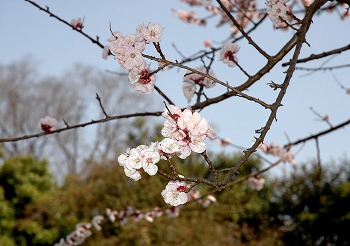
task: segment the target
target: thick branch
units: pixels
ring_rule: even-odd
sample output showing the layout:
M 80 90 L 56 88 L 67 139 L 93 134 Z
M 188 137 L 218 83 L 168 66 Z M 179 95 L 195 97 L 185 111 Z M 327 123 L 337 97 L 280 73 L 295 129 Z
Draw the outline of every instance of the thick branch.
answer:
M 279 107 L 286 92 L 295 69 L 295 66 L 303 44 L 305 41 L 305 37 L 308 30 L 311 24 L 313 15 L 316 11 L 318 9 L 327 1 L 325 0 L 321 0 L 319 1 L 315 1 L 307 10 L 301 26 L 297 34 L 298 35 L 298 39 L 291 63 L 289 68 L 288 68 L 286 76 L 273 108 L 265 126 L 261 132 L 259 137 L 256 140 L 252 147 L 244 151 L 244 155 L 242 159 L 229 171 L 225 177 L 222 182 L 222 186 L 225 186 L 229 182 L 231 178 L 248 160 L 251 154 L 255 152 L 256 149 L 265 137 L 271 126 L 274 120 L 276 119 L 277 111 Z

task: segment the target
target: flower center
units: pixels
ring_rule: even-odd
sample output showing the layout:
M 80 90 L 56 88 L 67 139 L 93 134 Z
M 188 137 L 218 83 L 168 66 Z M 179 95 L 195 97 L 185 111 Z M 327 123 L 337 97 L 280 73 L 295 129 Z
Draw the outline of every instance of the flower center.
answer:
M 147 69 L 142 70 L 139 74 L 140 75 L 139 82 L 142 84 L 147 84 L 151 82 L 150 74 L 149 73 Z
M 199 84 L 200 82 L 204 81 L 204 77 L 202 77 L 204 76 L 200 77 L 196 79 L 193 80 L 194 82 Z
M 49 133 L 51 132 L 51 128 L 52 128 L 50 125 L 46 124 L 41 124 L 41 128 L 44 132 Z
M 235 53 L 231 51 L 227 51 L 227 53 L 226 51 L 224 56 L 226 60 L 227 59 L 231 61 L 234 61 L 234 57 L 235 59 L 234 55 Z
M 177 191 L 182 192 L 184 192 L 186 189 L 186 187 L 182 185 L 178 187 L 177 190 Z

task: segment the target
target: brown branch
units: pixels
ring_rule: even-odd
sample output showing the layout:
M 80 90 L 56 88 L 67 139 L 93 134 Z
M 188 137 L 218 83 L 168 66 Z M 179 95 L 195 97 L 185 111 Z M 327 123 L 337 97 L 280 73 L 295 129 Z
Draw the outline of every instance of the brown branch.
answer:
M 307 71 L 313 71 L 313 72 L 317 71 L 321 71 L 330 70 L 330 71 L 336 69 L 340 69 L 350 67 L 350 64 L 342 64 L 344 65 L 332 66 L 326 67 L 310 68 L 300 67 L 296 67 L 296 70 Z
M 180 64 L 184 64 L 190 62 L 200 59 L 216 52 L 222 49 L 221 48 L 221 47 L 217 48 L 212 48 L 211 51 L 207 51 L 203 50 L 202 52 L 197 52 L 189 57 L 184 59 L 181 61 L 179 61 Z M 245 33 L 249 34 L 257 28 L 263 21 L 267 16 L 268 15 L 264 15 L 263 18 L 250 29 Z M 235 42 L 244 38 L 243 34 L 242 36 L 239 37 L 232 40 L 232 42 Z M 179 54 L 183 57 L 185 56 L 183 55 Z
M 308 30 L 312 22 L 312 17 L 317 10 L 324 4 L 326 3 L 326 0 L 316 0 L 307 10 L 301 26 L 299 30 L 296 34 L 298 38 L 295 50 L 283 84 L 272 109 L 269 117 L 265 126 L 262 130 L 259 137 L 258 137 L 253 145 L 248 149 L 244 151 L 244 155 L 242 159 L 234 166 L 231 169 L 226 175 L 221 184 L 224 187 L 230 180 L 233 175 L 247 162 L 249 158 L 256 150 L 259 145 L 264 139 L 272 124 L 275 119 L 276 119 L 277 111 L 281 104 L 283 98 L 286 93 L 289 84 L 294 72 L 296 63 L 301 50 L 302 46 L 305 41 L 305 37 Z
M 258 52 L 262 54 L 265 58 L 270 59 L 270 55 L 269 55 L 253 41 L 253 40 L 244 30 L 241 26 L 235 19 L 228 9 L 226 7 L 221 1 L 222 0 L 217 0 L 220 6 L 232 22 L 242 34 L 247 40 L 249 44 L 251 44 Z
M 216 185 L 217 188 L 218 186 L 218 173 L 216 169 L 214 167 L 211 161 L 206 152 L 205 150 L 202 154 L 201 152 L 201 154 L 204 158 L 207 163 L 208 163 L 209 167 L 211 170 L 214 176 L 214 182 Z
M 43 11 L 47 13 L 51 17 L 52 17 L 65 24 L 72 28 L 76 31 L 81 34 L 87 38 L 93 43 L 97 45 L 101 48 L 103 49 L 104 47 L 104 45 L 103 45 L 99 42 L 98 37 L 95 39 L 90 36 L 84 32 L 80 29 L 74 28 L 70 23 L 56 15 L 51 12 L 48 7 L 46 8 L 41 7 L 41 6 L 34 2 L 30 0 L 24 0 L 27 2 L 33 5 L 38 8 L 38 9 Z
M 350 119 L 344 122 L 329 128 L 329 129 L 322 131 L 316 134 L 313 134 L 308 137 L 303 138 L 287 144 L 283 146 L 285 147 L 283 148 L 289 148 L 293 146 L 297 145 L 301 143 L 303 143 L 313 139 L 317 139 L 318 137 L 322 136 L 339 129 L 350 124 Z
M 159 86 L 158 88 L 155 84 L 154 86 L 154 89 L 167 101 L 170 105 L 174 105 L 174 104 L 169 97 L 162 92 L 159 88 Z
M 18 137 L 10 138 L 0 139 L 0 143 L 7 142 L 14 142 L 22 140 L 41 137 L 45 135 L 48 135 L 57 133 L 69 130 L 76 128 L 84 127 L 90 125 L 101 123 L 103 123 L 114 120 L 126 118 L 140 117 L 151 116 L 162 116 L 160 115 L 164 112 L 157 111 L 159 112 L 148 112 L 138 113 L 128 114 L 116 116 L 107 117 L 103 119 L 96 120 L 92 120 L 89 122 L 87 122 L 79 124 L 67 126 L 64 128 L 57 129 L 52 131 L 48 133 L 43 132 L 35 134 L 30 135 L 26 135 Z
M 100 107 L 103 113 L 106 117 L 107 119 L 109 116 L 106 112 L 102 103 L 100 96 L 99 97 L 98 93 L 96 93 L 96 99 L 98 100 L 99 104 Z
M 146 58 L 156 61 L 170 64 L 170 65 L 182 68 L 203 76 L 208 78 L 221 85 L 230 89 L 231 89 L 234 94 L 232 95 L 237 95 L 237 94 L 244 98 L 248 100 L 253 101 L 261 105 L 265 108 L 271 108 L 271 105 L 268 104 L 256 98 L 250 96 L 242 92 L 236 88 L 229 85 L 213 77 L 208 74 L 204 73 L 192 68 L 179 63 L 166 60 L 145 54 L 141 54 Z
M 209 186 L 216 187 L 216 186 L 213 182 L 200 178 L 182 178 L 178 176 L 172 176 L 160 170 L 158 170 L 158 174 L 169 180 L 176 181 L 176 180 L 188 182 L 200 183 L 205 184 Z
M 304 58 L 298 60 L 297 63 L 304 63 L 309 61 L 326 57 L 332 55 L 336 54 L 340 54 L 342 52 L 350 49 L 350 44 L 347 45 L 340 48 L 325 52 L 323 52 L 319 54 L 312 54 L 308 57 Z M 287 66 L 291 63 L 289 62 L 287 62 L 282 64 L 283 67 Z

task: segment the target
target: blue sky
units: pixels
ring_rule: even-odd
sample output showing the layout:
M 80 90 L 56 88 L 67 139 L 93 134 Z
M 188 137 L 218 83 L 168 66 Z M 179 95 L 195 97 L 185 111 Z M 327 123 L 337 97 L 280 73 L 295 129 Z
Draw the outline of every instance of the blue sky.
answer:
M 84 31 L 92 36 L 98 35 L 102 43 L 107 44 L 107 39 L 110 35 L 109 23 L 111 23 L 113 31 L 119 31 L 125 34 L 132 34 L 138 24 L 152 22 L 160 23 L 165 29 L 161 44 L 166 57 L 173 60 L 181 58 L 172 47 L 173 43 L 184 55 L 190 55 L 203 48 L 203 40 L 208 39 L 219 42 L 228 37 L 229 27 L 214 28 L 218 19 L 210 19 L 207 27 L 200 27 L 183 23 L 172 15 L 171 9 L 180 9 L 189 10 L 189 7 L 178 0 L 165 0 L 93 1 L 42 0 L 36 2 L 42 6 L 48 5 L 51 11 L 66 20 L 85 16 Z M 44 75 L 58 75 L 71 68 L 74 63 L 81 63 L 95 66 L 103 70 L 121 71 L 117 62 L 111 57 L 106 61 L 101 58 L 102 50 L 81 35 L 24 1 L 16 0 L 5 0 L 0 10 L 0 25 L 1 35 L 0 62 L 4 64 L 16 61 L 30 54 L 37 60 L 40 73 Z M 335 82 L 333 75 L 345 86 L 349 87 L 349 68 L 340 70 L 315 73 L 304 77 L 305 72 L 296 72 L 278 113 L 277 118 L 265 140 L 266 143 L 287 144 L 287 136 L 293 141 L 328 128 L 324 122 L 317 121 L 309 108 L 312 107 L 321 114 L 328 114 L 333 125 L 349 119 L 348 108 L 350 98 Z M 252 143 L 255 130 L 264 126 L 269 112 L 256 105 L 239 98 L 231 98 L 224 102 L 205 109 L 201 113 L 215 128 L 219 136 L 231 139 L 235 144 L 247 147 Z M 315 18 L 307 38 L 312 47 L 304 46 L 300 57 L 305 57 L 313 53 L 318 53 L 349 44 L 350 37 L 349 20 L 342 22 L 336 12 Z M 321 156 L 324 160 L 337 159 L 347 153 L 350 142 L 350 126 L 320 139 Z M 182 78 L 186 71 L 176 69 L 157 75 L 157 85 L 180 107 L 186 106 L 186 100 L 182 93 Z M 251 35 L 258 43 L 270 54 L 276 53 L 286 40 L 292 36 L 293 32 L 275 31 L 267 18 L 261 28 Z M 271 104 L 277 94 L 265 85 L 272 80 L 278 83 L 282 82 L 285 69 L 279 65 L 246 92 Z M 237 43 L 242 47 L 237 56 L 240 63 L 249 73 L 254 73 L 266 62 L 244 39 Z M 213 69 L 217 77 L 235 86 L 244 82 L 244 75 L 236 68 L 230 68 L 216 59 Z M 311 142 L 306 144 L 296 158 L 297 162 L 316 157 L 315 143 Z M 348 51 L 331 60 L 326 66 L 350 63 Z M 207 93 L 211 98 L 227 91 L 222 86 L 218 85 Z M 210 150 L 221 150 L 216 142 L 207 142 Z M 317 67 L 326 59 L 303 65 L 307 67 Z M 159 103 L 159 110 L 163 110 L 162 105 L 163 99 L 156 95 L 152 94 Z M 194 67 L 200 65 L 199 61 L 188 65 Z M 198 14 L 204 14 L 203 10 L 197 6 Z M 152 49 L 147 49 L 146 53 L 155 54 Z M 226 147 L 225 151 L 233 150 Z M 264 6 L 261 0 L 259 6 Z M 290 53 L 284 62 L 290 58 Z

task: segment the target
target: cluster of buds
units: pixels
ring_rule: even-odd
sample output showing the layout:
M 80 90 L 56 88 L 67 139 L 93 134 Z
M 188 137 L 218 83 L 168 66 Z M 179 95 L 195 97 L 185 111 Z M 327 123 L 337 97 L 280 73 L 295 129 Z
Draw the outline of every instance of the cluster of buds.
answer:
M 175 10 L 173 10 L 173 16 L 175 16 L 179 18 L 181 20 L 187 23 L 200 25 L 201 26 L 205 26 L 207 23 L 205 19 L 203 19 L 196 17 L 196 13 L 193 11 Z
M 272 143 L 269 145 L 268 145 L 264 143 L 260 143 L 259 147 L 258 148 L 264 152 L 266 154 L 272 155 L 280 158 L 283 162 L 287 162 L 293 164 L 295 164 L 294 155 L 290 150 L 287 150 L 287 151 L 280 146 L 279 145 L 275 145 Z
M 164 31 L 162 27 L 158 24 L 150 23 L 146 26 L 141 23 L 136 29 L 136 33 L 131 35 L 124 36 L 121 32 L 114 32 L 112 36 L 108 40 L 110 43 L 109 47 L 109 51 L 113 54 L 118 61 L 125 69 L 129 70 L 129 81 L 131 85 L 135 90 L 144 94 L 148 94 L 152 92 L 154 88 L 154 84 L 156 80 L 155 76 L 151 73 L 149 68 L 151 64 L 147 64 L 143 58 L 142 54 L 147 44 L 152 43 L 156 43 L 160 42 L 162 36 Z M 105 50 L 104 54 L 108 52 Z
M 99 231 L 102 229 L 101 224 L 104 218 L 102 215 L 98 215 L 94 216 L 90 223 L 83 222 L 76 225 L 76 229 L 73 232 L 66 236 L 66 239 L 62 238 L 61 238 L 59 242 L 54 245 L 56 246 L 74 246 L 82 244 L 86 239 L 92 235 L 91 229 L 94 228 L 94 229 Z

